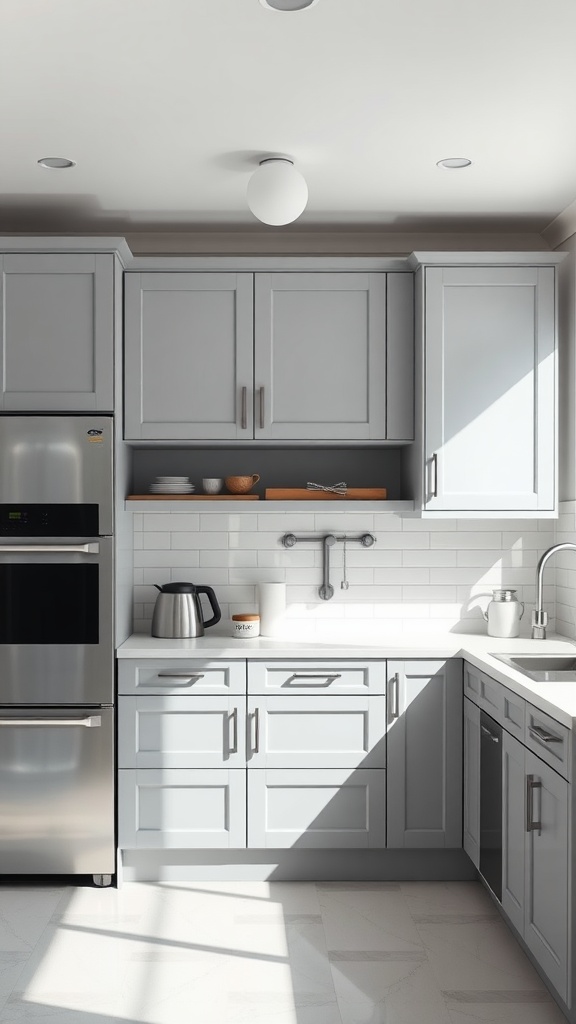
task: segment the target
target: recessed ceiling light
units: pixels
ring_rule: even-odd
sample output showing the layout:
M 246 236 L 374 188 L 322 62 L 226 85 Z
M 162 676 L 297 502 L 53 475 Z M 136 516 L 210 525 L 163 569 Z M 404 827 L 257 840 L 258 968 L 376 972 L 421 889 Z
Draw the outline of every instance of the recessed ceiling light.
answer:
M 260 3 L 266 8 L 284 12 L 293 12 L 302 10 L 314 6 L 319 0 L 260 0 Z
M 470 159 L 463 157 L 455 157 L 451 158 L 446 158 L 438 161 L 437 166 L 449 169 L 459 169 L 470 166 L 472 162 Z
M 67 158 L 59 157 L 47 157 L 38 160 L 38 164 L 43 167 L 51 169 L 66 169 L 75 166 L 75 161 Z

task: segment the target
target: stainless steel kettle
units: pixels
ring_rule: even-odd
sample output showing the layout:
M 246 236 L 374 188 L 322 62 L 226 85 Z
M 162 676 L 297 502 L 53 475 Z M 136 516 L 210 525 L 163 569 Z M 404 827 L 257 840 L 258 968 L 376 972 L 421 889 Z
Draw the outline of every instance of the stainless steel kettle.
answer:
M 221 618 L 221 611 L 212 588 L 185 582 L 175 582 L 162 585 L 155 585 L 160 592 L 156 599 L 151 628 L 151 636 L 166 638 L 190 638 L 202 636 L 205 629 L 219 622 Z M 200 598 L 201 593 L 207 594 L 213 613 L 211 618 L 204 620 Z

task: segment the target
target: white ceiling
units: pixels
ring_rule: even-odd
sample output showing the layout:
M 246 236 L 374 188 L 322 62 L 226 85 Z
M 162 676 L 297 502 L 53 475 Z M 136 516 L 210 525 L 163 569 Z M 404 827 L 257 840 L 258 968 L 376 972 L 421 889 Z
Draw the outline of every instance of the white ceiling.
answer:
M 0 15 L 0 230 L 174 230 L 200 225 L 258 227 L 244 200 L 247 181 L 263 155 L 289 154 L 309 182 L 308 210 L 290 230 L 353 225 L 398 230 L 468 227 L 539 231 L 576 198 L 576 5 L 573 0 L 323 0 L 299 14 L 269 11 L 257 0 L 1 0 Z M 44 156 L 69 156 L 78 164 L 68 171 L 47 171 L 36 164 Z M 466 171 L 448 171 L 435 166 L 440 158 L 465 155 L 474 162 Z

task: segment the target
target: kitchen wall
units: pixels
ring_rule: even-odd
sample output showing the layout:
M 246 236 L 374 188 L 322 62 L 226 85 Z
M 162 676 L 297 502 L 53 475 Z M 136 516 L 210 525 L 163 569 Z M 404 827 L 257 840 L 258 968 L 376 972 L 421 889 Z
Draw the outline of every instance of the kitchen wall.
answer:
M 576 641 L 576 551 L 566 551 L 551 557 L 555 560 L 554 576 L 556 584 L 556 631 L 561 634 Z M 566 542 L 576 543 L 576 501 L 562 501 L 560 505 L 560 512 L 555 535 L 555 542 L 561 543 Z M 547 566 L 545 573 L 550 571 Z M 547 565 L 552 567 L 552 561 Z
M 156 592 L 152 584 L 180 580 L 212 585 L 222 606 L 223 621 L 236 612 L 257 610 L 256 582 L 261 581 L 286 581 L 289 621 L 297 638 L 349 639 L 443 632 L 484 632 L 483 612 L 495 587 L 516 587 L 518 599 L 526 602 L 522 633 L 529 636 L 531 611 L 535 598 L 535 574 L 538 557 L 555 540 L 554 520 L 448 520 L 424 521 L 408 515 L 337 511 L 279 513 L 249 511 L 240 513 L 160 512 L 134 514 L 134 566 L 135 632 L 149 632 Z M 378 542 L 371 550 L 352 543 L 347 548 L 348 591 L 342 590 L 342 544 L 332 550 L 332 580 L 336 593 L 329 603 L 317 597 L 321 576 L 321 546 L 308 544 L 285 550 L 279 540 L 287 530 L 297 534 L 374 532 Z M 554 570 L 551 566 L 545 589 L 546 606 L 550 616 L 550 629 L 554 629 Z M 576 501 L 570 523 L 576 524 Z

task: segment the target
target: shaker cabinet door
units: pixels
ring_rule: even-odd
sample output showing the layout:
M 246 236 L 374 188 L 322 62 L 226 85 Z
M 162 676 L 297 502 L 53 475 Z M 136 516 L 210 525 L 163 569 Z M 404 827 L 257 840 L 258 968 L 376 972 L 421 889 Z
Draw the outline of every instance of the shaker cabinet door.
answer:
M 248 439 L 253 437 L 252 406 L 253 348 L 253 280 L 251 274 L 153 273 L 127 273 L 125 288 L 125 436 L 129 439 Z
M 0 345 L 0 412 L 111 412 L 113 408 L 114 290 L 114 256 L 110 254 L 21 254 L 0 255 L 1 278 L 0 283 Z
M 555 323 L 554 268 L 546 267 L 479 266 L 475 267 L 428 267 L 425 271 L 425 425 L 424 510 L 429 511 L 549 511 L 555 508 Z
M 386 274 L 334 273 L 258 273 L 255 278 L 255 439 L 327 439 L 372 440 L 386 438 Z
M 445 661 L 388 662 L 387 703 L 387 769 L 388 791 L 387 846 L 394 848 L 462 848 L 462 663 L 458 658 Z

